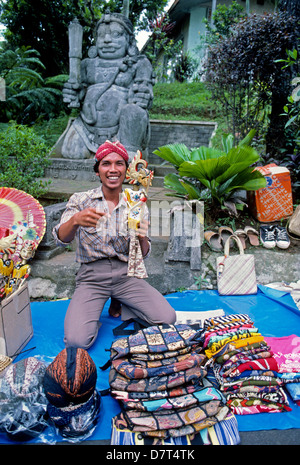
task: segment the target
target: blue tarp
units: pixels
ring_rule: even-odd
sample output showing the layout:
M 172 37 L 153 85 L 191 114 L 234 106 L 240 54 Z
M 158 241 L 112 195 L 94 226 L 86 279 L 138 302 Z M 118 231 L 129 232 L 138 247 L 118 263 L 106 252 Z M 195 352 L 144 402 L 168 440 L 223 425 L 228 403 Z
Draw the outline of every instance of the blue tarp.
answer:
M 300 336 L 300 312 L 289 293 L 274 290 L 265 286 L 260 286 L 257 295 L 245 296 L 219 296 L 216 290 L 178 292 L 165 296 L 176 311 L 199 311 L 223 309 L 226 314 L 237 313 L 248 313 L 263 336 L 271 336 L 280 337 L 295 334 Z M 31 306 L 34 335 L 25 348 L 36 348 L 18 357 L 15 361 L 30 356 L 36 356 L 50 363 L 64 347 L 63 338 L 63 328 L 65 315 L 69 302 L 68 300 L 46 302 L 32 302 Z M 300 428 L 300 408 L 290 400 L 291 412 L 277 413 L 266 413 L 250 415 L 237 416 L 239 431 L 253 431 L 262 430 Z M 96 343 L 88 350 L 97 367 L 103 366 L 109 358 L 109 349 L 114 338 L 113 329 L 120 324 L 122 320 L 110 317 L 108 313 L 109 302 L 107 302 L 101 316 L 101 325 Z M 108 395 L 103 398 L 103 412 L 101 420 L 90 440 L 99 440 L 110 439 L 111 425 L 111 418 L 120 411 L 119 403 Z M 107 389 L 109 370 L 103 371 L 99 368 L 97 386 L 99 390 Z M 6 442 L 5 438 L 0 435 L 0 443 Z

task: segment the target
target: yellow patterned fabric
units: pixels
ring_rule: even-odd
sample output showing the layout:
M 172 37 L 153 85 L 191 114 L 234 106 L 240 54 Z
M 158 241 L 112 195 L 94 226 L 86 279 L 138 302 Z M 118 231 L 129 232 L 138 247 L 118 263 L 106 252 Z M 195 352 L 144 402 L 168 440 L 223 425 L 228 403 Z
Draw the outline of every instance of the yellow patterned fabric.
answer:
M 209 349 L 205 350 L 205 353 L 208 358 L 210 358 L 216 355 L 225 345 L 230 343 L 231 344 L 236 348 L 251 343 L 250 338 L 252 342 L 257 342 L 262 341 L 264 340 L 263 335 L 262 337 L 260 333 L 251 333 L 251 335 L 249 338 L 249 333 L 245 333 L 226 338 L 225 338 L 217 342 L 213 343 Z M 244 339 L 248 341 L 244 344 L 239 346 L 239 341 L 241 341 Z

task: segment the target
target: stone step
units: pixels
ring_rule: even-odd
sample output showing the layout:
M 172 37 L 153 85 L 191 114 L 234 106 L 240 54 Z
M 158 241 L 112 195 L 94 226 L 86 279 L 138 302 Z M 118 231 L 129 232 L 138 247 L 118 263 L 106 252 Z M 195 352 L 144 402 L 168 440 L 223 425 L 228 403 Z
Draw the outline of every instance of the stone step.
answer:
M 76 192 L 83 192 L 98 187 L 99 183 L 98 177 L 94 180 L 77 180 L 70 179 L 45 177 L 40 180 L 44 182 L 51 181 L 47 189 L 47 193 L 43 195 L 43 200 L 48 200 L 67 201 L 72 194 Z M 149 189 L 149 197 L 155 196 L 158 192 L 162 193 L 163 191 L 170 192 L 164 188 L 164 175 L 154 176 L 152 185 Z M 128 187 L 128 184 L 124 184 L 122 188 Z M 170 168 L 168 172 L 173 172 Z
M 217 284 L 216 269 L 216 260 L 219 253 L 211 251 L 206 244 L 201 247 L 202 263 L 201 270 L 196 272 L 190 269 L 190 263 L 177 261 L 166 261 L 167 256 L 168 238 L 152 238 L 152 253 L 145 261 L 148 274 L 147 281 L 163 294 L 170 293 L 182 288 L 191 289 L 216 289 Z M 45 260 L 34 258 L 31 263 L 32 271 L 28 281 L 31 299 L 42 299 L 71 298 L 75 288 L 75 277 L 80 265 L 75 262 L 75 251 L 66 251 L 56 256 Z M 263 247 L 247 247 L 246 253 L 254 254 L 257 283 L 265 285 L 273 282 L 284 282 L 289 283 L 298 281 L 300 274 L 300 247 L 294 246 L 287 250 L 267 249 Z M 196 286 L 196 277 L 198 282 Z
M 73 161 L 68 170 L 68 165 L 65 160 L 57 159 L 53 159 L 51 167 L 46 170 L 46 177 L 41 179 L 43 182 L 50 181 L 48 188 L 48 192 L 42 197 L 45 199 L 63 201 L 61 200 L 66 200 L 75 192 L 80 192 L 95 188 L 99 185 L 99 180 L 93 173 L 93 160 L 86 160 L 76 163 Z M 152 188 L 164 188 L 164 176 L 168 174 L 176 171 L 173 166 L 165 162 L 161 164 L 149 164 L 149 169 L 154 170 L 154 176 L 152 182 Z

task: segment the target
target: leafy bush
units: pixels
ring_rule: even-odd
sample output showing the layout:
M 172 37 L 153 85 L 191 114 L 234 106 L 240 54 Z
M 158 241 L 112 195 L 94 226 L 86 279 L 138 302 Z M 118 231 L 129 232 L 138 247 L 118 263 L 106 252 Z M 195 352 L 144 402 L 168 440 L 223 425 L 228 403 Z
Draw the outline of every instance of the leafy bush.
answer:
M 282 70 L 278 61 L 286 56 L 286 49 L 291 48 L 296 43 L 299 32 L 299 23 L 296 18 L 282 13 L 272 13 L 260 15 L 252 14 L 237 23 L 228 36 L 210 47 L 206 64 L 206 79 L 214 96 L 220 103 L 230 122 L 230 130 L 233 134 L 240 133 L 242 138 L 252 128 L 267 130 L 266 141 L 268 151 L 275 152 L 285 144 L 285 137 L 284 124 L 280 116 L 290 91 L 291 74 L 289 70 Z
M 63 107 L 61 89 L 68 76 L 62 75 L 45 78 L 41 75 L 45 67 L 39 58 L 38 52 L 30 47 L 17 47 L 15 50 L 3 48 L 0 52 L 0 77 L 4 79 L 6 90 L 6 99 L 1 103 L 0 112 L 0 120 L 5 121 L 14 120 L 21 124 L 31 124 L 42 117 L 56 116 Z
M 176 196 L 185 198 L 188 200 L 207 200 L 216 206 L 228 210 L 237 216 L 237 209 L 243 209 L 242 203 L 234 201 L 233 196 L 234 192 L 241 190 L 251 191 L 266 187 L 266 182 L 265 177 L 258 171 L 254 169 L 253 164 L 259 161 L 259 155 L 257 151 L 248 145 L 256 131 L 250 131 L 246 138 L 235 148 L 233 144 L 234 137 L 230 134 L 223 138 L 223 150 L 219 150 L 204 146 L 190 150 L 183 144 L 170 144 L 159 148 L 154 153 L 170 163 L 178 170 L 178 174 L 174 173 L 165 176 L 165 187 L 174 190 Z
M 24 191 L 37 198 L 46 192 L 49 182 L 44 182 L 38 178 L 43 177 L 45 169 L 50 163 L 49 156 L 49 148 L 42 137 L 36 135 L 32 128 L 11 123 L 6 130 L 0 133 L 0 186 L 11 187 Z

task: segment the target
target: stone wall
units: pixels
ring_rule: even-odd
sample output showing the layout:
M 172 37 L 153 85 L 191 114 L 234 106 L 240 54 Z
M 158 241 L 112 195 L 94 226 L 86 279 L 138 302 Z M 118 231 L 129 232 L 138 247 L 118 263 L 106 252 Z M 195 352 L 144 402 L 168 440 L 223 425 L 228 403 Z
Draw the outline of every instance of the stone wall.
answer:
M 158 164 L 162 163 L 162 159 L 153 153 L 153 151 L 164 145 L 176 143 L 184 143 L 189 149 L 202 146 L 209 146 L 211 139 L 217 128 L 217 123 L 213 122 L 189 121 L 156 120 L 150 120 L 151 128 L 151 136 L 149 146 L 149 164 Z

